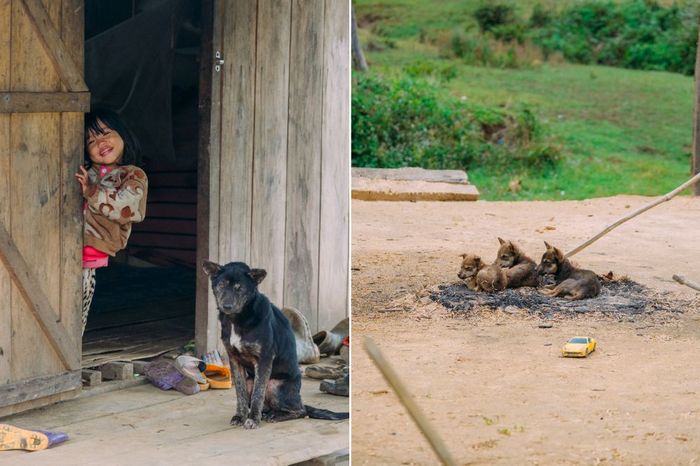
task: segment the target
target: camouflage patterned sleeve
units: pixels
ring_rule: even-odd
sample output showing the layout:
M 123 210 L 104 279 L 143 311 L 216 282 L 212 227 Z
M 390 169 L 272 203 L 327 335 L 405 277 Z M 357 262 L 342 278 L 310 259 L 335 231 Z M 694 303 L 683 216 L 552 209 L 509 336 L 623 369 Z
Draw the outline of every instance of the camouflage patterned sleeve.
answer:
M 141 169 L 134 167 L 129 170 L 119 168 L 122 172 L 121 183 L 112 185 L 105 183 L 91 184 L 85 196 L 89 210 L 96 214 L 101 215 L 120 224 L 135 223 L 141 222 L 145 217 L 146 198 L 148 183 L 147 177 Z

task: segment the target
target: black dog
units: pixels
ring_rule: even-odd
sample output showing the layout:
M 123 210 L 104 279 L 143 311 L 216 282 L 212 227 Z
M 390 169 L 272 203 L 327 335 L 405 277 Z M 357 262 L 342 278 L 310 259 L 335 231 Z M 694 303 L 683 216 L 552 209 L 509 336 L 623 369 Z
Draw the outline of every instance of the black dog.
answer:
M 223 266 L 204 260 L 203 269 L 210 277 L 219 313 L 222 331 L 221 337 L 229 355 L 237 396 L 237 410 L 230 423 L 234 425 L 242 425 L 247 429 L 256 429 L 262 418 L 270 423 L 306 417 L 331 420 L 347 419 L 350 415 L 316 408 L 303 404 L 300 396 L 301 374 L 298 364 L 295 339 L 289 321 L 278 308 L 269 301 L 267 297 L 258 291 L 257 286 L 267 276 L 264 269 L 252 269 L 243 262 L 233 262 Z

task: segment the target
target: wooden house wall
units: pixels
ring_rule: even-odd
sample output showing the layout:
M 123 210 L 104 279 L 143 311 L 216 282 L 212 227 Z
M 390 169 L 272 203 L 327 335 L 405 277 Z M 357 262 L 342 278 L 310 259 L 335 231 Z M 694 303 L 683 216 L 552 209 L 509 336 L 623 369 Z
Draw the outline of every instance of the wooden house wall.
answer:
M 35 399 L 80 387 L 79 359 L 80 309 L 82 284 L 80 250 L 82 239 L 79 189 L 73 175 L 82 161 L 83 114 L 90 100 L 81 78 L 83 50 L 81 0 L 0 0 L 0 93 L 3 103 L 0 108 L 0 232 L 3 236 L 0 266 L 0 415 L 8 413 L 6 406 L 13 404 L 15 411 Z M 83 103 L 76 106 L 76 98 Z
M 267 269 L 267 277 L 260 287 L 276 304 L 296 307 L 306 315 L 312 330 L 328 329 L 348 315 L 349 243 L 349 2 L 335 0 L 243 0 L 215 3 L 221 11 L 215 12 L 213 50 L 221 50 L 225 61 L 221 73 L 213 77 L 211 139 L 208 179 L 203 185 L 208 190 L 209 258 L 219 262 L 244 261 L 254 267 Z M 210 295 L 208 302 L 208 339 L 215 333 L 214 305 Z M 204 319 L 199 318 L 198 337 L 202 337 Z

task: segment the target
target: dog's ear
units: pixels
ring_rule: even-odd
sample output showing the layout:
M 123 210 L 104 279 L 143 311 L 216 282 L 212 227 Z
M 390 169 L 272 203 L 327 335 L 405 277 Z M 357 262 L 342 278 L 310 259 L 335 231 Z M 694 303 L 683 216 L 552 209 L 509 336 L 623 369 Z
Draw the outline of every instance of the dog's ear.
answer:
M 461 256 L 459 257 L 462 257 L 464 259 L 466 258 L 468 254 L 464 253 L 459 255 Z
M 222 267 L 216 263 L 205 260 L 204 259 L 202 266 L 202 267 L 204 271 L 208 276 L 212 276 L 219 272 L 220 271 Z
M 265 270 L 263 269 L 251 269 L 250 273 L 249 271 L 249 276 L 258 284 L 259 284 L 263 281 L 267 274 Z
M 497 238 L 500 244 L 503 245 L 506 241 L 499 237 Z
M 564 259 L 564 255 L 561 250 L 555 247 L 551 249 L 553 249 L 555 256 L 558 259 L 556 260 L 563 261 Z
M 554 248 L 546 241 L 544 241 L 544 243 L 546 247 L 547 250 L 551 250 Z

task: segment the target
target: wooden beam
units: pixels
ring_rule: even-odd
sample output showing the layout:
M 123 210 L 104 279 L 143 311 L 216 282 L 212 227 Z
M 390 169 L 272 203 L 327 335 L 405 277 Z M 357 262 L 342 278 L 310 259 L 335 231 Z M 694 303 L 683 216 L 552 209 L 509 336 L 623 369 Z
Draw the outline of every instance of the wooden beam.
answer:
M 204 0 L 202 4 L 202 27 L 200 65 L 199 124 L 197 196 L 196 216 L 197 222 L 197 245 L 195 265 L 196 276 L 195 335 L 196 354 L 201 355 L 216 348 L 219 340 L 217 313 L 209 283 L 209 279 L 202 269 L 203 259 L 218 261 L 218 179 L 220 144 L 221 94 L 221 73 L 214 73 L 214 50 L 221 50 L 223 22 L 226 5 L 224 1 Z M 186 208 L 179 205 L 178 210 Z M 164 214 L 173 215 L 164 210 Z
M 54 395 L 81 387 L 82 385 L 80 369 L 75 371 L 65 372 L 57 375 L 43 376 L 22 381 L 12 384 L 4 385 L 0 387 L 0 407 L 8 406 L 41 398 Z
M 87 91 L 88 89 L 80 69 L 73 60 L 70 53 L 61 38 L 40 0 L 22 0 L 21 2 L 27 15 L 37 31 L 39 37 L 49 57 L 55 65 L 58 74 L 68 90 L 78 92 Z
M 56 321 L 57 315 L 52 308 L 50 302 L 19 251 L 4 226 L 0 223 L 0 260 L 4 265 L 12 280 L 15 284 L 25 300 L 61 361 L 69 370 L 80 369 L 80 361 L 78 353 L 78 346 L 68 334 L 63 326 Z M 80 376 L 78 372 L 78 380 Z
M 28 113 L 51 112 L 88 112 L 90 108 L 90 92 L 0 92 L 0 113 Z

